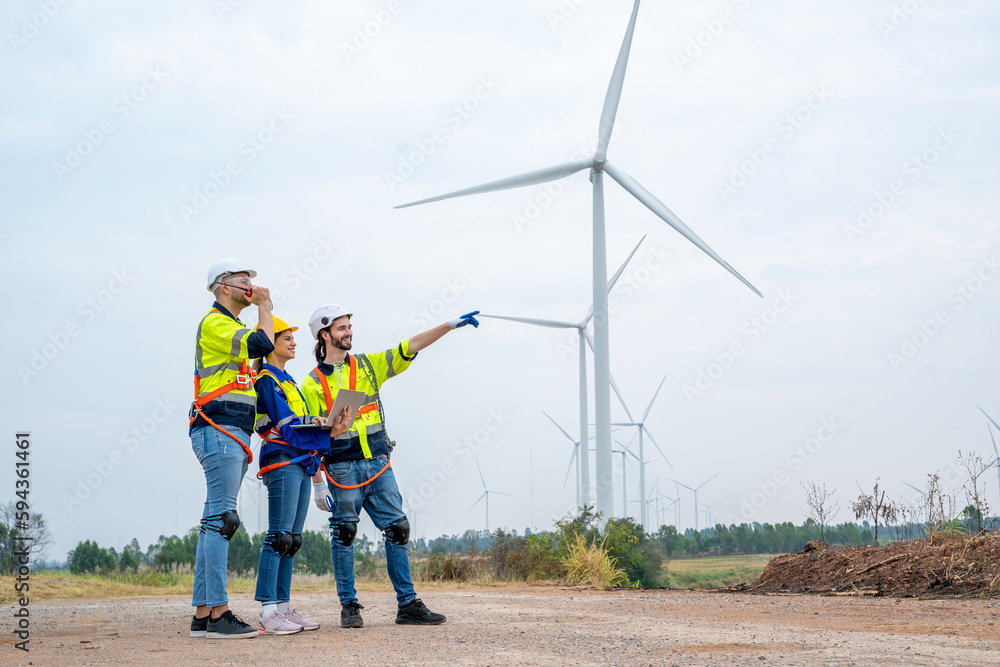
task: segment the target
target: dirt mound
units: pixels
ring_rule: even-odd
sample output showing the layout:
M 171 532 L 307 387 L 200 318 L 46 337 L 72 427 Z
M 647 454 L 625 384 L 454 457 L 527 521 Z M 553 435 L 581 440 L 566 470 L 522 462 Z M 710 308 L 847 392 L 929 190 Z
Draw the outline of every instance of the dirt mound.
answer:
M 740 586 L 731 590 L 754 592 L 790 592 L 837 593 L 849 595 L 894 595 L 900 597 L 961 597 L 1000 598 L 1000 532 L 971 538 L 957 537 L 933 543 L 929 540 L 914 542 L 900 542 L 887 546 L 829 549 L 810 542 L 811 548 L 803 552 L 778 557 L 769 562 L 759 579 L 749 586 Z

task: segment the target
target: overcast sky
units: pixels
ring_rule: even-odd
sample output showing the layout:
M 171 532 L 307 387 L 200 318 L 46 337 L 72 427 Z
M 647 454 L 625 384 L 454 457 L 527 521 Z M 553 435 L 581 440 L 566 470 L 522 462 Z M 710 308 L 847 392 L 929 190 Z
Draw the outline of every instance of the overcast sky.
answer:
M 632 4 L 629 0 L 282 2 L 16 2 L 0 9 L 6 42 L 0 59 L 3 217 L 0 221 L 0 271 L 8 288 L 2 409 L 8 457 L 0 472 L 3 498 L 14 498 L 13 434 L 31 431 L 31 507 L 50 521 L 57 560 L 84 538 L 119 548 L 136 536 L 142 545 L 197 525 L 205 498 L 203 477 L 187 436 L 195 327 L 212 302 L 203 282 L 212 261 L 233 254 L 258 271 L 256 282 L 277 292 L 275 313 L 298 326 L 299 355 L 288 368 L 300 381 L 313 366 L 307 318 L 318 305 L 336 301 L 354 312 L 355 350 L 378 350 L 468 310 L 576 321 L 591 304 L 591 199 L 586 171 L 559 183 L 398 210 L 393 205 L 575 159 L 592 151 L 601 107 Z M 611 297 L 611 368 L 633 415 L 641 414 L 663 377 L 667 379 L 646 423 L 675 470 L 647 443 L 649 487 L 676 498 L 672 476 L 692 487 L 718 473 L 698 494 L 717 520 L 803 521 L 803 481 L 827 483 L 843 506 L 876 479 L 897 499 L 937 470 L 955 487 L 958 450 L 995 458 L 980 405 L 1000 420 L 998 191 L 1000 140 L 1000 7 L 988 0 L 815 2 L 721 0 L 643 3 L 609 159 L 660 198 L 765 295 L 759 298 L 609 180 L 606 187 L 609 273 L 648 235 Z M 573 481 L 562 487 L 572 448 L 541 411 L 578 437 L 578 371 L 574 333 L 486 320 L 446 336 L 383 389 L 388 429 L 398 444 L 393 465 L 422 537 L 484 527 L 477 461 L 491 489 L 516 495 L 490 499 L 490 528 L 548 527 L 574 503 Z M 257 530 L 256 482 L 246 481 L 240 504 L 248 529 Z M 681 488 L 681 529 L 695 522 L 693 496 Z M 987 476 L 987 500 L 1000 507 L 995 468 Z M 633 464 L 625 474 L 630 501 L 638 495 Z M 312 507 L 306 527 L 319 529 L 325 517 Z

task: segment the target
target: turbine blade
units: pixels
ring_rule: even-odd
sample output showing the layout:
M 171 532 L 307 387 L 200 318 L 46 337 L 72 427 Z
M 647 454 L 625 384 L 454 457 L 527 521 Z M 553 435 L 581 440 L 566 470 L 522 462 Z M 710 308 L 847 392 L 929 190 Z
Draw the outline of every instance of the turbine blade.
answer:
M 486 498 L 486 493 L 482 494 L 477 500 L 470 508 L 467 512 L 467 514 L 471 512 L 483 499 L 485 496 Z
M 481 479 L 482 484 L 484 488 L 484 491 L 489 492 L 487 487 L 478 462 L 477 460 L 477 470 L 479 471 L 479 475 Z
M 649 404 L 646 409 L 644 413 L 641 421 L 645 421 L 660 390 L 661 390 L 667 376 L 665 375 Z
M 539 184 L 563 178 L 579 171 L 593 166 L 593 158 L 583 158 L 574 161 L 505 178 L 441 195 L 396 206 L 394 208 L 399 209 L 458 197 L 503 190 Z
M 573 455 L 571 457 L 564 481 L 563 487 L 563 491 L 568 481 L 569 476 L 573 468 L 573 465 L 576 459 L 578 449 L 574 447 Z
M 648 430 L 644 425 L 640 426 L 653 443 L 657 450 L 671 469 L 674 470 L 674 468 L 661 448 L 654 438 L 649 430 Z
M 573 444 L 577 444 L 577 441 L 572 438 L 559 424 L 546 413 L 543 410 L 543 414 L 563 433 Z
M 692 488 L 682 483 L 681 483 L 675 479 L 671 478 L 669 478 L 670 480 L 676 482 L 674 483 L 688 489 L 694 491 Z
M 1000 425 L 989 416 L 981 407 L 977 405 L 977 407 L 996 428 L 1000 431 Z M 991 439 L 993 443 L 994 450 L 998 457 L 1000 457 L 1000 451 L 998 451 L 995 439 L 993 439 L 993 434 L 991 429 L 990 431 Z
M 621 96 L 640 0 L 636 0 L 633 9 L 628 26 L 613 72 L 606 96 L 599 125 L 599 136 L 597 150 L 594 157 L 597 162 L 603 162 L 608 148 Z
M 573 323 L 549 320 L 541 319 L 505 316 L 501 316 L 484 314 L 480 314 L 479 317 L 511 321 L 545 327 L 556 328 L 578 328 L 577 324 Z
M 696 488 L 700 489 L 713 479 L 719 475 L 721 473 L 717 473 L 711 477 Z
M 607 291 L 610 293 L 627 266 L 647 236 L 648 235 L 644 235 L 623 263 L 609 281 L 608 284 Z M 592 304 L 583 322 L 581 322 L 581 326 L 584 326 L 589 323 L 593 316 L 594 310 Z
M 613 377 L 609 372 L 610 383 L 614 392 L 618 398 L 627 416 L 630 421 L 634 421 L 634 420 L 628 409 Z
M 604 171 L 654 213 L 722 266 L 759 296 L 764 296 L 757 289 L 714 251 L 668 208 L 640 184 L 628 175 L 620 171 L 608 162 L 604 166 Z

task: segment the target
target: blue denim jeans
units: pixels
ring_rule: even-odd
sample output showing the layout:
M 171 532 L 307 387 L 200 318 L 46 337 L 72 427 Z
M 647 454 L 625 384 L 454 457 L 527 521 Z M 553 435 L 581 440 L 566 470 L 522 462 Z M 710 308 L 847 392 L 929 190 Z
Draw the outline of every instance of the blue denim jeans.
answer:
M 364 508 L 377 528 L 384 531 L 387 526 L 405 517 L 402 507 L 401 496 L 391 466 L 373 482 L 357 489 L 342 489 L 328 483 L 334 502 L 334 510 L 330 520 L 331 529 L 336 533 L 338 525 L 342 523 L 358 523 L 360 510 Z M 385 545 L 388 575 L 395 589 L 398 605 L 406 605 L 416 597 L 410 572 L 408 545 L 397 545 L 386 540 Z M 333 538 L 331 542 L 331 556 L 341 605 L 357 601 L 354 577 L 354 545 L 345 546 Z M 347 486 L 357 485 L 373 477 L 386 463 L 386 458 L 372 459 L 327 465 L 327 472 L 340 484 Z
M 219 606 L 228 604 L 226 587 L 227 575 L 228 543 L 217 530 L 224 525 L 219 515 L 237 509 L 237 496 L 248 465 L 246 453 L 240 445 L 227 435 L 210 425 L 191 430 L 192 448 L 204 471 L 207 493 L 196 552 L 192 600 L 192 606 Z M 227 427 L 229 431 L 249 444 L 250 435 L 239 429 Z
M 263 480 L 268 492 L 268 534 L 260 554 L 255 599 L 262 602 L 284 602 L 290 600 L 290 588 L 294 557 L 289 555 L 279 556 L 269 543 L 269 539 L 281 532 L 301 534 L 311 498 L 311 478 L 298 463 L 293 463 L 264 473 Z M 290 456 L 280 453 L 269 457 L 265 464 L 291 460 Z

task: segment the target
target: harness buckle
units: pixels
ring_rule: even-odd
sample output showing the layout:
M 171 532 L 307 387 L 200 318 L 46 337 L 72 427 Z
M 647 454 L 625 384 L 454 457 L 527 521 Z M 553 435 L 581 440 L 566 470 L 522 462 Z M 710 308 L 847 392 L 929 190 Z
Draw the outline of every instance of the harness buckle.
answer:
M 241 391 L 245 391 L 253 387 L 253 380 L 252 376 L 242 374 L 238 374 L 235 381 L 236 381 L 238 387 Z

